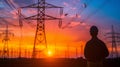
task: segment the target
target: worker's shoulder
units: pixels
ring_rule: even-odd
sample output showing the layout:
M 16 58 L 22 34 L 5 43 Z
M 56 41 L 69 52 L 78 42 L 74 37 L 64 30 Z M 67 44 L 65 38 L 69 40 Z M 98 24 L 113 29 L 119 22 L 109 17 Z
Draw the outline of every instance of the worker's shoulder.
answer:
M 92 44 L 93 43 L 92 39 L 88 41 L 87 40 L 86 45 Z
M 105 44 L 104 41 L 103 41 L 99 39 L 97 41 L 102 44 Z
M 87 41 L 86 45 L 93 44 L 105 44 L 103 41 L 97 38 L 98 39 L 92 39 L 88 41 Z

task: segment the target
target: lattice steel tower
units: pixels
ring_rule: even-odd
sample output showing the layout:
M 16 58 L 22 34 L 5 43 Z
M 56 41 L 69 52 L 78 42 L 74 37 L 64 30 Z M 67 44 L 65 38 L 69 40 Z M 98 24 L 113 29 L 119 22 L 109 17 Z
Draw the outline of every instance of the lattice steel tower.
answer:
M 120 42 L 120 41 L 117 40 L 118 37 L 120 37 L 120 33 L 115 32 L 113 25 L 112 24 L 111 32 L 109 33 L 105 33 L 108 35 L 110 35 L 110 37 L 107 37 L 113 39 L 111 40 L 112 46 L 111 55 L 112 59 L 114 57 L 118 57 L 118 56 L 117 43 Z
M 4 43 L 3 48 L 2 54 L 2 58 L 8 58 L 9 56 L 9 52 L 8 41 L 10 40 L 9 36 L 11 35 L 15 35 L 11 32 L 10 31 L 9 29 L 8 31 L 8 23 L 6 26 L 6 30 L 3 30 L 2 34 L 1 32 L 0 35 L 4 36 L 3 37 L 2 43 L 3 42 Z
M 117 42 L 116 38 L 118 37 L 118 34 L 120 34 L 120 33 L 117 33 L 114 31 L 114 27 L 112 25 L 112 34 L 111 32 L 112 36 L 112 49 L 111 54 L 112 52 L 112 58 L 114 54 L 115 55 L 117 56 L 115 57 L 118 57 L 118 53 L 117 46 Z
M 59 25 L 60 27 L 62 23 L 62 19 L 61 18 L 57 18 L 46 14 L 46 9 L 49 8 L 60 8 L 60 14 L 61 16 L 63 12 L 63 8 L 61 7 L 56 6 L 48 3 L 44 0 L 38 0 L 38 2 L 34 4 L 28 6 L 22 7 L 20 8 L 37 8 L 37 14 L 23 19 L 32 20 L 37 20 L 37 25 L 36 32 L 35 36 L 33 49 L 32 58 L 36 58 L 37 57 L 37 53 L 42 51 L 45 49 L 38 49 L 37 46 L 45 46 L 43 47 L 47 48 L 47 44 L 45 30 L 45 20 L 59 20 Z
M 15 25 L 6 20 L 5 17 L 0 17 L 0 20 L 5 23 L 0 24 L 4 26 L 5 24 L 5 30 L 0 30 L 1 31 L 0 36 L 3 38 L 2 41 L 4 43 L 2 51 L 2 58 L 9 58 L 9 52 L 10 54 L 9 49 L 9 44 L 8 44 L 10 40 L 10 36 L 14 36 L 14 33 L 11 32 L 11 30 L 9 30 L 9 25 L 12 26 L 16 27 L 18 25 Z

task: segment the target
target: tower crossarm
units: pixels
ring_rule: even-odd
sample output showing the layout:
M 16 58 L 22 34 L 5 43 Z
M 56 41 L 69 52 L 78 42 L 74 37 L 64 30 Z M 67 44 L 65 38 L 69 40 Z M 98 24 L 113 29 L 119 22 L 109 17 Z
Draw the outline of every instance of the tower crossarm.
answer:
M 120 36 L 116 36 L 118 35 L 114 36 L 108 36 L 105 38 L 114 38 L 112 37 L 120 39 Z
M 35 9 L 36 7 L 37 14 L 35 15 L 23 18 L 23 19 L 32 20 L 36 20 L 36 24 L 37 24 L 35 36 L 33 48 L 32 58 L 38 58 L 36 57 L 40 54 L 38 53 L 46 49 L 47 47 L 46 33 L 45 30 L 45 21 L 48 20 L 59 20 L 59 22 L 58 26 L 61 27 L 62 25 L 62 18 L 59 18 L 51 16 L 46 14 L 46 9 L 49 8 L 59 8 L 60 10 L 60 17 L 63 13 L 63 11 L 62 7 L 57 6 L 50 4 L 46 3 L 45 0 L 38 0 L 38 3 L 33 4 L 28 6 L 22 7 L 21 6 L 22 10 L 24 8 L 31 8 Z
M 45 15 L 45 18 L 43 19 L 48 20 L 63 20 L 61 18 L 57 18 L 49 15 Z M 34 15 L 29 17 L 23 18 L 26 19 L 31 20 L 35 20 L 40 19 L 36 17 L 39 15 Z
M 108 32 L 110 33 L 106 33 L 106 35 L 111 34 L 120 35 L 120 33 L 115 33 L 117 32 L 112 33 L 114 32 Z

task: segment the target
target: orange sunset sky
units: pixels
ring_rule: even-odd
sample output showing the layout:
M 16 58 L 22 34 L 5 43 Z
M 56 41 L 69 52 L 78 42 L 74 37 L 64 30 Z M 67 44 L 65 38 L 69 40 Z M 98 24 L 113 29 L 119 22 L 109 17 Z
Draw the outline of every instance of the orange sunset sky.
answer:
M 108 47 L 109 51 L 111 51 L 111 44 L 107 42 L 111 39 L 106 39 L 106 37 L 104 36 L 107 32 L 111 32 L 111 25 L 114 25 L 116 33 L 117 32 L 119 32 L 120 28 L 119 29 L 120 24 L 119 19 L 120 16 L 117 16 L 117 14 L 114 14 L 114 17 L 112 13 L 116 13 L 117 9 L 115 9 L 109 13 L 107 12 L 111 10 L 112 9 L 108 9 L 115 4 L 117 4 L 117 2 L 113 3 L 113 2 L 108 3 L 108 5 L 104 5 L 104 7 L 101 7 L 101 6 L 104 2 L 104 0 L 99 1 L 101 2 L 95 1 L 91 2 L 91 6 L 90 4 L 87 8 L 83 7 L 83 8 L 80 6 L 85 6 L 84 2 L 85 3 L 88 4 L 89 2 L 88 0 L 84 1 L 80 0 L 57 0 L 52 1 L 50 0 L 45 0 L 48 2 L 52 4 L 53 4 L 64 7 L 63 15 L 61 16 L 59 14 L 59 9 L 46 9 L 46 14 L 56 17 L 61 17 L 63 22 L 62 26 L 60 29 L 58 26 L 59 21 L 55 20 L 45 21 L 46 38 L 47 42 L 47 47 L 49 47 L 42 52 L 38 54 L 38 57 L 44 57 L 42 58 L 50 57 L 57 58 L 61 58 L 70 57 L 68 58 L 84 57 L 83 54 L 85 43 L 91 38 L 89 32 L 89 28 L 93 25 L 94 25 L 98 26 L 99 30 L 99 35 L 98 37 L 105 42 L 107 47 Z M 7 3 L 2 0 L 1 2 L 0 0 L 0 15 L 1 17 L 5 17 L 4 19 L 8 21 L 8 22 L 12 24 L 8 24 L 8 25 L 10 32 L 14 33 L 14 36 L 9 35 L 10 40 L 8 44 L 9 52 L 10 57 L 18 57 L 19 55 L 19 49 L 21 33 L 22 32 L 21 51 L 22 54 L 20 55 L 23 57 L 31 58 L 32 54 L 33 45 L 34 43 L 34 39 L 36 28 L 36 21 L 31 20 L 30 19 L 30 23 L 26 23 L 29 22 L 29 21 L 23 21 L 23 26 L 22 31 L 20 30 L 19 25 L 18 15 L 17 14 L 16 9 L 11 9 Z M 24 0 L 18 1 L 20 0 L 10 0 L 16 7 L 17 8 L 29 5 L 33 3 L 33 0 L 27 0 L 27 2 Z M 22 9 L 22 14 L 26 15 L 27 17 L 30 16 L 35 15 L 37 11 L 34 9 Z M 6 23 L 0 19 L 0 30 L 4 30 L 6 29 Z M 0 51 L 2 51 L 4 43 L 1 41 L 4 39 L 4 35 L 1 35 L 0 36 Z M 86 20 L 82 23 L 79 23 L 83 20 Z M 118 46 L 118 51 L 120 51 L 119 47 Z M 4 32 L 2 31 L 0 32 L 1 34 Z M 65 14 L 68 14 L 66 17 Z M 1 56 L 3 54 L 1 53 L 0 53 Z M 114 5 L 114 7 L 118 7 L 116 6 Z M 17 26 L 13 26 L 13 24 L 15 25 Z M 37 2 L 37 0 L 34 1 Z M 82 12 L 82 13 L 79 12 L 83 11 Z M 99 10 L 97 9 L 100 8 Z M 91 15 L 94 14 L 96 15 Z

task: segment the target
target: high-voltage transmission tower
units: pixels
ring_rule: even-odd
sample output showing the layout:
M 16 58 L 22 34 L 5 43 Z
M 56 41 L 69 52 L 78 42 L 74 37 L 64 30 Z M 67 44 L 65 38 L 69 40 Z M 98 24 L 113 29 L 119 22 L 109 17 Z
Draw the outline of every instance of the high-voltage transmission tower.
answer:
M 120 38 L 120 33 L 115 32 L 114 28 L 113 24 L 112 27 L 111 32 L 107 33 L 106 34 L 107 38 L 111 38 L 113 40 L 109 42 L 113 44 L 112 45 L 111 56 L 113 59 L 113 57 L 117 57 L 118 59 L 118 52 L 117 47 L 117 43 L 120 42 L 119 40 Z
M 48 20 L 59 20 L 59 27 L 61 27 L 62 23 L 62 19 L 61 18 L 57 18 L 46 14 L 46 9 L 51 8 L 59 8 L 60 10 L 60 15 L 62 15 L 63 11 L 63 7 L 56 6 L 48 3 L 44 0 L 38 0 L 38 2 L 34 4 L 28 6 L 22 7 L 21 8 L 21 9 L 25 8 L 23 9 L 27 8 L 31 8 L 35 9 L 36 7 L 37 11 L 37 14 L 29 17 L 24 18 L 24 19 L 29 20 L 37 20 L 37 25 L 36 32 L 35 36 L 33 49 L 32 58 L 36 58 L 37 57 L 37 53 L 43 51 L 46 47 L 47 49 L 47 44 L 45 30 L 45 21 Z M 44 49 L 40 49 L 39 47 L 39 50 L 37 46 L 45 46 L 45 48 Z
M 1 30 L 4 32 L 0 33 L 1 36 L 3 36 L 3 38 L 2 42 L 4 43 L 3 48 L 2 54 L 2 58 L 8 58 L 9 56 L 9 50 L 8 43 L 10 39 L 9 35 L 10 37 L 12 35 L 13 36 L 15 35 L 11 32 L 10 31 L 8 28 L 8 23 L 6 26 L 6 30 Z

